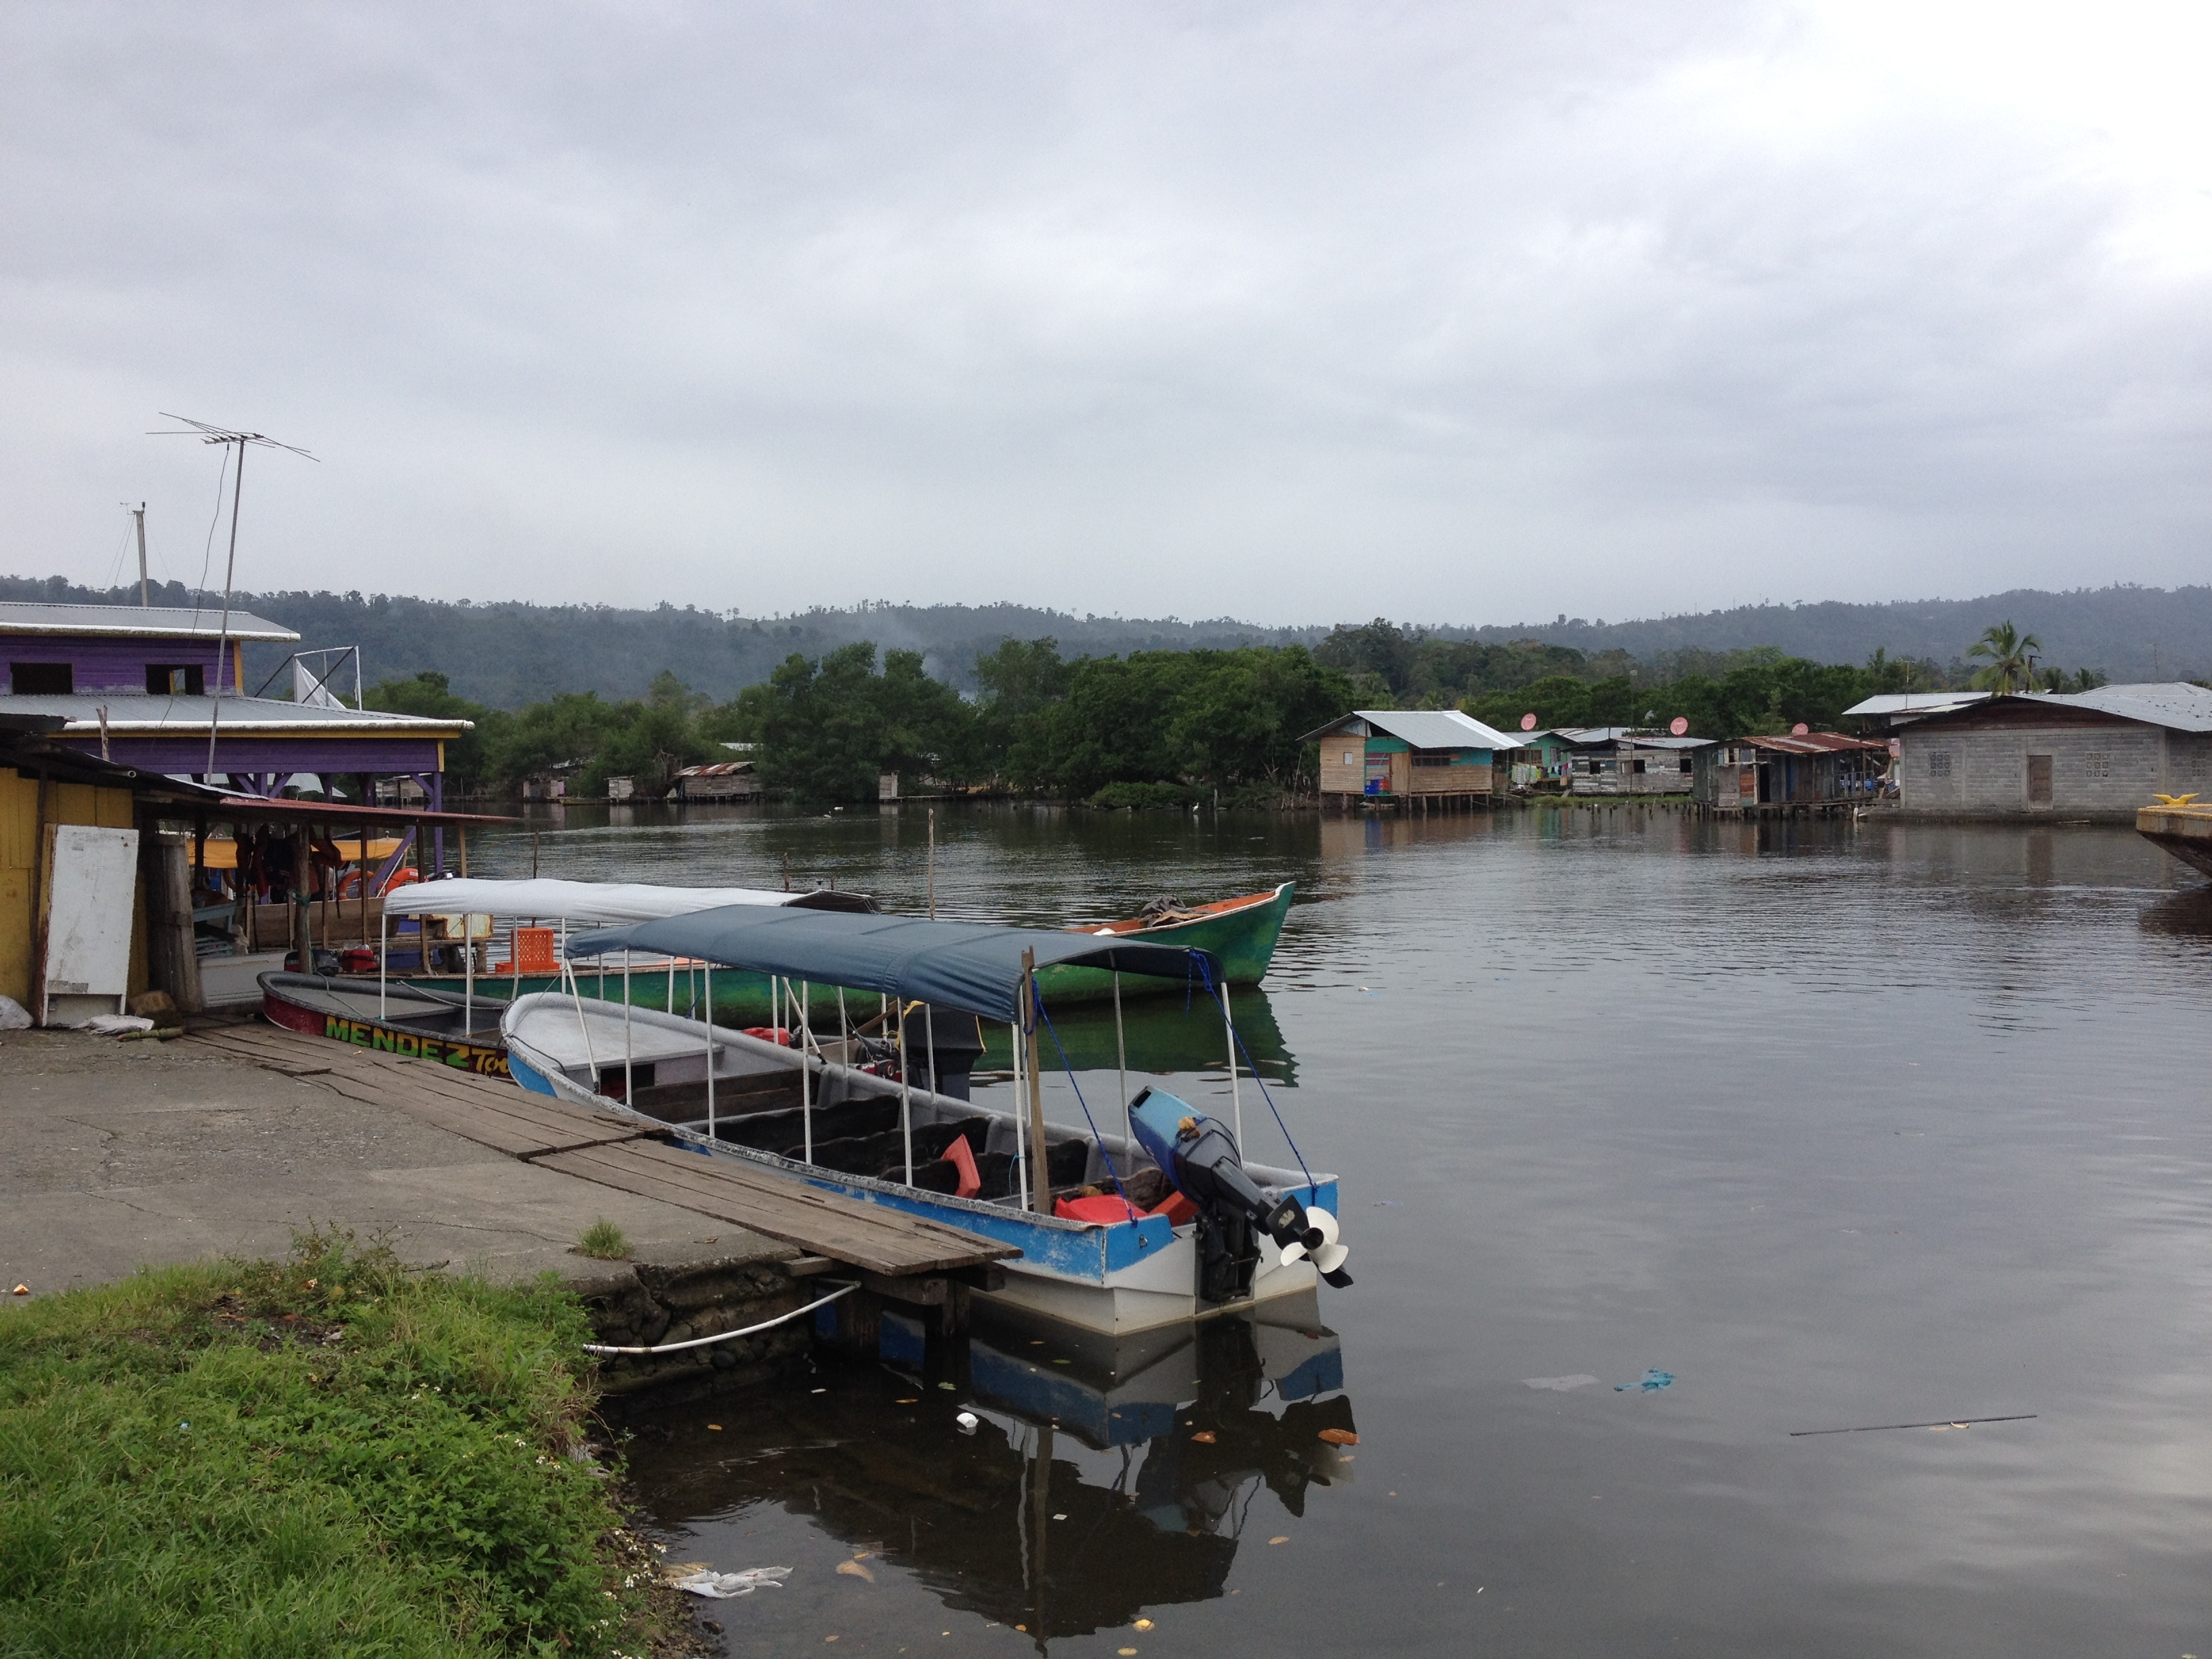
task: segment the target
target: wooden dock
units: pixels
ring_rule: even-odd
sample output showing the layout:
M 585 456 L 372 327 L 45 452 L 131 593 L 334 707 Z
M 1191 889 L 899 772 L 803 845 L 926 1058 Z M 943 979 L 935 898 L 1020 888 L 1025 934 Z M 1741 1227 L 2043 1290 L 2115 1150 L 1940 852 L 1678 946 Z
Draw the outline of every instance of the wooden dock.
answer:
M 204 1027 L 185 1039 L 362 1102 L 400 1111 L 476 1144 L 573 1178 L 677 1206 L 864 1271 L 873 1282 L 984 1271 L 1019 1250 L 919 1217 L 817 1189 L 732 1158 L 708 1156 L 666 1140 L 664 1131 L 523 1091 L 509 1080 L 485 1078 L 429 1061 L 379 1053 L 258 1023 Z

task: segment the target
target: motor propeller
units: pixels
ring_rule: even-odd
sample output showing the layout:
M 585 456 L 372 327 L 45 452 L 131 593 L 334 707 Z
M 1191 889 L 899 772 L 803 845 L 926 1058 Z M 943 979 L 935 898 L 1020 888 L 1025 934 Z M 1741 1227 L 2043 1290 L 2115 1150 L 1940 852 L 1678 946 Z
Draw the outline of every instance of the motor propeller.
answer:
M 1304 1236 L 1283 1247 L 1282 1258 L 1286 1264 L 1310 1256 L 1323 1279 L 1340 1289 L 1352 1283 L 1350 1276 L 1342 1271 L 1342 1265 L 1348 1255 L 1348 1248 L 1339 1242 L 1340 1228 L 1336 1217 L 1330 1212 L 1316 1208 L 1303 1212 L 1309 1225 Z

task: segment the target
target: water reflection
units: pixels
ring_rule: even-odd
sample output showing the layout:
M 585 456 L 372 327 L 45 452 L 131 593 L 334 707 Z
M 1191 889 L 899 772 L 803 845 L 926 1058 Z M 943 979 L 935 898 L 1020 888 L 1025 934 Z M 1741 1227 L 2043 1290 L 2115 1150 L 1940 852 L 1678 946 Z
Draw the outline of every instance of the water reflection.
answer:
M 743 1553 L 726 1535 L 757 1505 L 772 1505 L 909 1577 L 946 1607 L 1027 1631 L 1038 1643 L 1127 1625 L 1148 1608 L 1221 1597 L 1261 1490 L 1300 1516 L 1312 1492 L 1346 1482 L 1355 1455 L 1320 1435 L 1354 1428 L 1338 1342 L 1310 1300 L 1291 1299 L 1252 1318 L 1226 1318 L 1118 1344 L 1073 1348 L 1014 1326 L 933 1345 L 887 1314 L 881 1364 L 827 1363 L 817 1387 L 748 1395 L 745 1401 L 637 1419 L 631 1466 L 659 1526 L 682 1531 L 684 1552 Z M 965 1403 L 981 1420 L 964 1434 L 956 1417 Z M 702 1422 L 720 1413 L 729 1420 L 708 1437 Z

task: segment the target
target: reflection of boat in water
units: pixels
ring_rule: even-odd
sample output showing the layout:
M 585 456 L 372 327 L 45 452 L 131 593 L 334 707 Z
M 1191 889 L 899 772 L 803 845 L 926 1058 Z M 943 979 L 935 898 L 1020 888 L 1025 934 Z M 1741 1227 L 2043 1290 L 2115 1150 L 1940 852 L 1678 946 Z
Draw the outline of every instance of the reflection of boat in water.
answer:
M 947 1605 L 1048 1640 L 1124 1626 L 1148 1608 L 1221 1597 L 1249 1523 L 1264 1538 L 1277 1522 L 1259 1519 L 1252 1501 L 1263 1486 L 1293 1516 L 1303 1515 L 1310 1495 L 1350 1478 L 1348 1456 L 1319 1434 L 1354 1427 L 1336 1335 L 1319 1327 L 1310 1298 L 1183 1329 L 1173 1345 L 1142 1344 L 1073 1358 L 1016 1328 L 995 1328 L 902 1358 L 887 1323 L 884 1370 L 856 1366 L 830 1372 L 824 1395 L 775 1392 L 750 1396 L 744 1413 L 720 1407 L 713 1461 L 676 1451 L 640 1423 L 630 1468 L 663 1524 L 775 1503 L 915 1578 Z M 954 1419 L 963 1401 L 983 1416 L 975 1434 L 963 1435 Z
M 1124 1011 L 1126 1047 L 1131 1055 L 1142 1054 L 1146 1071 L 1156 1076 L 1190 1073 L 1226 1074 L 1226 1051 L 1217 1008 L 1199 999 L 1152 997 L 1130 1000 Z M 1112 1009 L 1084 1004 L 1062 1013 L 1046 984 L 1045 997 L 1069 1065 L 1078 1072 L 1115 1072 L 1121 1054 Z M 1236 1000 L 1236 1024 L 1253 1066 L 1271 1083 L 1296 1084 L 1296 1065 L 1265 989 L 1243 991 Z M 1013 1063 L 1008 1029 L 986 1024 L 978 1069 L 1003 1073 Z

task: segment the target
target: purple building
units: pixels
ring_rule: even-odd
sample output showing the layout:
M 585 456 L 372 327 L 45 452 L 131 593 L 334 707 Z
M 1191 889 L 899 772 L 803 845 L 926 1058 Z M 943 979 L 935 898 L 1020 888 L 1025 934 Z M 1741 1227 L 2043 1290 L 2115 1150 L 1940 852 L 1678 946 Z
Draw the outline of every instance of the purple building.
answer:
M 354 798 L 380 778 L 410 777 L 420 783 L 434 811 L 443 806 L 444 744 L 468 731 L 470 723 L 370 711 L 347 706 L 306 672 L 289 676 L 291 699 L 241 694 L 245 641 L 297 645 L 299 635 L 263 618 L 233 611 L 224 649 L 220 610 L 0 602 L 0 712 L 59 715 L 68 722 L 54 740 L 133 767 L 226 787 L 234 793 L 272 797 L 289 788 Z M 210 730 L 216 737 L 213 766 L 208 761 Z

